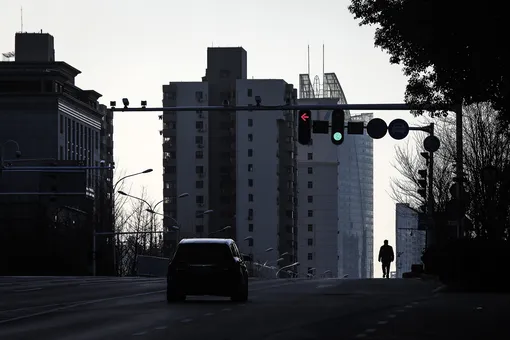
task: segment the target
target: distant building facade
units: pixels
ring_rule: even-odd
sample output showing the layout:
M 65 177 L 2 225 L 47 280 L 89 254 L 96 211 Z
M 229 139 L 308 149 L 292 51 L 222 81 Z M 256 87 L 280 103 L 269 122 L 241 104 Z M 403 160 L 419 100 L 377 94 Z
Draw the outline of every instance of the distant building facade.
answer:
M 92 90 L 83 90 L 75 85 L 75 77 L 81 72 L 64 62 L 55 61 L 54 40 L 50 34 L 42 33 L 16 33 L 14 61 L 0 62 L 0 143 L 4 144 L 2 150 L 4 160 L 12 166 L 31 165 L 57 165 L 61 164 L 94 166 L 113 165 L 113 113 L 97 101 L 102 95 Z M 76 266 L 72 269 L 83 274 L 91 273 L 92 224 L 99 231 L 109 231 L 113 230 L 112 211 L 112 183 L 113 171 L 107 169 L 99 171 L 87 171 L 82 184 L 83 194 L 79 203 L 76 197 L 54 195 L 50 198 L 36 195 L 15 196 L 7 194 L 20 189 L 17 184 L 9 181 L 8 176 L 15 176 L 22 182 L 23 175 L 34 178 L 30 173 L 10 173 L 6 171 L 0 181 L 0 199 L 5 204 L 14 205 L 21 209 L 19 215 L 12 217 L 9 223 L 4 219 L 0 229 L 6 231 L 7 225 L 19 224 L 19 220 L 25 220 L 27 226 L 36 225 L 40 217 L 33 208 L 32 220 L 27 220 L 23 213 L 25 204 L 43 207 L 44 213 L 53 216 L 61 216 L 62 207 L 74 208 L 74 213 L 80 211 L 89 220 L 80 227 L 90 229 L 80 238 L 73 238 L 74 242 L 83 242 L 85 259 L 80 259 L 81 267 Z M 111 251 L 99 252 L 98 265 L 99 273 L 105 273 L 114 267 L 110 264 L 113 251 L 113 246 Z M 77 190 L 76 183 L 72 180 L 62 182 L 62 188 L 55 184 L 46 187 L 49 191 L 61 192 L 70 186 Z M 103 244 L 112 244 L 112 239 L 104 238 L 98 241 L 98 249 L 103 249 Z M 8 256 L 29 261 L 25 253 L 14 253 Z M 47 245 L 39 250 L 38 256 L 43 258 L 44 251 L 51 252 L 52 248 Z M 41 176 L 41 184 L 28 191 L 36 192 L 46 184 Z M 18 145 L 23 156 L 18 159 L 13 155 Z M 69 228 L 65 237 L 73 237 L 82 231 L 77 229 L 75 235 Z M 68 268 L 72 267 L 73 258 L 67 257 Z M 39 235 L 40 231 L 33 230 L 32 235 Z M 53 173 L 52 180 L 60 175 Z M 65 239 L 62 233 L 58 238 Z M 19 249 L 25 248 L 18 244 Z
M 162 121 L 164 181 L 164 223 L 167 228 L 178 221 L 182 232 L 167 237 L 168 253 L 175 248 L 176 236 L 187 237 L 214 235 L 220 237 L 231 237 L 237 240 L 241 250 L 258 260 L 278 262 L 281 266 L 297 259 L 296 230 L 295 226 L 297 198 L 296 175 L 295 117 L 288 112 L 266 112 L 262 115 L 256 112 L 168 112 L 161 116 Z M 201 82 L 172 82 L 163 86 L 163 106 L 192 106 L 223 105 L 226 100 L 229 104 L 245 105 L 256 105 L 255 97 L 260 96 L 264 104 L 280 105 L 297 96 L 293 86 L 281 80 L 247 80 L 246 51 L 242 48 L 219 47 L 207 49 L 207 71 Z M 189 193 L 185 198 L 179 199 L 181 193 Z M 284 260 L 279 261 L 282 253 Z
M 373 140 L 367 135 L 347 135 L 343 144 L 339 146 L 333 145 L 329 134 L 313 134 L 310 146 L 298 145 L 299 221 L 298 225 L 300 274 L 320 274 L 331 273 L 334 277 L 347 275 L 352 278 L 368 278 L 373 276 Z M 348 103 L 335 73 L 325 73 L 321 84 L 318 76 L 316 76 L 313 85 L 308 74 L 300 74 L 300 104 L 327 104 Z M 371 114 L 352 115 L 348 110 L 344 121 L 354 120 L 367 122 L 372 118 Z M 331 111 L 317 110 L 311 113 L 314 120 L 331 120 Z
M 396 247 L 395 251 L 396 259 L 396 277 L 402 278 L 403 273 L 411 271 L 411 266 L 414 264 L 422 264 L 421 257 L 426 245 L 426 230 L 418 230 L 419 222 L 419 213 L 413 209 L 408 204 L 396 203 Z

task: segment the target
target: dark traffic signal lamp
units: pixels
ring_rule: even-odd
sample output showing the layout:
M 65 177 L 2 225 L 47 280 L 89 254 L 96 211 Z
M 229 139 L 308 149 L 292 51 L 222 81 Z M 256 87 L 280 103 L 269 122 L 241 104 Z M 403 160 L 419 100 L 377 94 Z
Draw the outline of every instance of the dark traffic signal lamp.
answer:
M 331 139 L 332 143 L 336 145 L 341 145 L 344 141 L 344 127 L 345 121 L 344 123 L 345 115 L 344 110 L 333 110 L 332 114 L 332 118 Z
M 311 132 L 312 125 L 311 110 L 298 110 L 298 142 L 303 145 L 309 145 L 311 140 L 312 130 Z

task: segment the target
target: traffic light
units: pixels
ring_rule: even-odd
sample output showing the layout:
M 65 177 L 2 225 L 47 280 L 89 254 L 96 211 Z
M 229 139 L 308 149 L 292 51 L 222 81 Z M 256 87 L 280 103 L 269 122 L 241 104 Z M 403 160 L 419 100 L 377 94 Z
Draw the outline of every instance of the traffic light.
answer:
M 427 178 L 427 170 L 419 170 L 418 173 L 420 177 L 420 179 L 418 179 L 418 183 L 420 187 L 418 190 L 418 194 L 425 199 L 426 199 Z
M 298 113 L 298 142 L 303 145 L 309 145 L 311 138 L 311 130 L 312 124 L 311 111 L 309 110 L 299 110 Z
M 344 110 L 333 110 L 332 114 L 332 118 L 331 139 L 332 143 L 336 145 L 340 145 L 343 143 L 344 139 Z

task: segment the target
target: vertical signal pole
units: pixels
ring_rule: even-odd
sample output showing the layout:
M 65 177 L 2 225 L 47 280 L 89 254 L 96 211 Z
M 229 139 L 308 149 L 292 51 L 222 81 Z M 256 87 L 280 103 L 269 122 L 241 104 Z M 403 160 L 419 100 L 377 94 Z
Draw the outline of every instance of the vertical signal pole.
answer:
M 312 124 L 311 111 L 309 110 L 299 110 L 297 114 L 298 116 L 298 142 L 303 145 L 309 145 L 311 140 L 311 130 Z

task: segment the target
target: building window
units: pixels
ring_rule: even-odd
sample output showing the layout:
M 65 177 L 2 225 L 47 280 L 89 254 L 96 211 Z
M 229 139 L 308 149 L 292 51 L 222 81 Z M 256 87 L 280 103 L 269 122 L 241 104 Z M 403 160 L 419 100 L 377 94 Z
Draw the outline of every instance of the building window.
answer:
M 308 253 L 307 256 L 308 261 L 309 260 L 313 260 L 313 253 Z
M 60 115 L 60 134 L 63 134 L 64 132 L 64 119 L 63 115 Z
M 196 172 L 197 174 L 201 174 L 204 173 L 204 167 L 202 166 L 196 166 Z
M 195 158 L 198 159 L 203 159 L 203 151 L 196 151 L 195 154 Z
M 254 245 L 254 241 L 251 237 L 249 240 L 248 238 L 248 245 L 249 247 L 253 247 Z
M 248 149 L 248 157 L 253 157 L 253 149 Z
M 254 225 L 252 224 L 248 224 L 248 230 L 249 232 L 253 232 L 254 230 Z
M 64 150 L 63 146 L 60 146 L 59 151 L 60 155 L 60 159 L 63 160 L 65 158 L 64 154 Z
M 307 215 L 308 213 L 308 217 L 313 217 L 313 210 L 308 210 Z
M 228 70 L 220 70 L 220 78 L 229 78 L 230 74 L 230 71 Z
M 164 173 L 168 174 L 172 174 L 176 173 L 176 166 L 165 166 L 164 169 Z
M 307 227 L 308 228 L 308 232 L 313 232 L 313 224 L 308 224 Z
M 198 180 L 200 181 L 196 181 L 196 188 L 199 189 L 205 188 L 204 187 L 204 181 Z
M 196 203 L 199 204 L 203 204 L 204 202 L 204 196 L 199 195 L 197 196 L 196 197 Z
M 307 156 L 308 161 L 309 160 L 313 160 L 313 153 L 308 153 Z
M 253 202 L 254 200 L 254 195 L 252 194 L 248 194 L 248 200 L 249 202 Z
M 253 141 L 253 134 L 248 134 L 248 141 L 251 142 Z
M 249 187 L 253 187 L 253 179 L 248 179 L 248 185 Z
M 313 203 L 313 196 L 308 196 L 307 199 L 308 203 Z
M 307 170 L 308 174 L 313 174 L 313 167 L 308 167 Z
M 248 127 L 253 127 L 253 119 L 249 118 L 251 119 L 248 119 Z
M 312 246 L 313 244 L 313 239 L 312 238 L 308 238 L 307 241 L 308 246 Z
M 308 181 L 307 185 L 308 189 L 312 189 L 313 187 L 313 182 L 312 181 Z
M 248 217 L 249 217 L 253 218 L 254 210 L 250 208 L 249 210 L 248 208 Z
M 203 144 L 203 136 L 196 136 L 195 139 L 195 143 L 198 144 Z
M 253 93 L 252 94 L 252 89 L 247 89 L 247 95 L 248 97 L 252 97 Z
M 204 128 L 204 122 L 202 121 L 196 121 L 196 129 L 199 130 Z
M 253 164 L 248 164 L 248 172 L 253 172 Z

